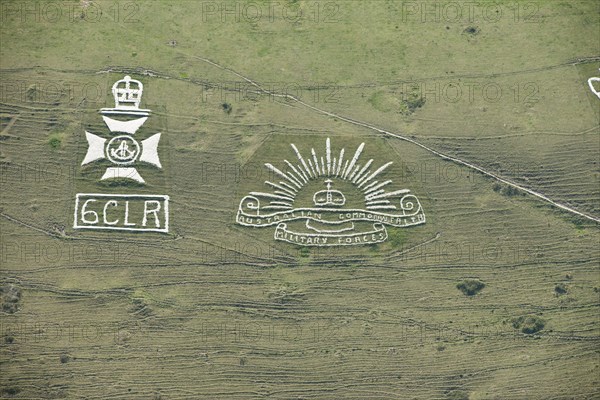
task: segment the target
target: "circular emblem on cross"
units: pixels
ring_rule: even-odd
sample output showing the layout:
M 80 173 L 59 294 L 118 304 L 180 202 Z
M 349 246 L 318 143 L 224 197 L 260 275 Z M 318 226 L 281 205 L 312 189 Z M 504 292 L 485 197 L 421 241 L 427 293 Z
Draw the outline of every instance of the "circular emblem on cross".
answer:
M 140 153 L 140 147 L 137 141 L 128 135 L 121 135 L 112 138 L 106 146 L 106 156 L 111 162 L 120 165 L 125 165 L 133 163 L 137 158 Z

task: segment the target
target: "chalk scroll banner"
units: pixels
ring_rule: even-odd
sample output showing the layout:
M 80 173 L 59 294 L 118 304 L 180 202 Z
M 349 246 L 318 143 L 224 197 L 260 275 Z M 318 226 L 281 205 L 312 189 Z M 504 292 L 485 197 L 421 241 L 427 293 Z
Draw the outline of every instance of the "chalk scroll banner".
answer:
M 413 195 L 407 195 L 401 198 L 400 204 L 402 209 L 401 213 L 387 213 L 356 209 L 341 210 L 337 209 L 326 209 L 304 208 L 268 213 L 261 212 L 259 199 L 253 196 L 246 196 L 241 202 L 236 221 L 241 225 L 255 227 L 261 227 L 276 226 L 274 239 L 302 245 L 328 246 L 383 243 L 388 237 L 385 225 L 397 227 L 407 227 L 425 223 L 425 215 L 417 198 Z M 315 232 L 299 232 L 290 230 L 285 222 L 305 219 L 307 228 L 311 228 L 310 221 L 331 225 L 331 231 L 312 228 Z M 363 232 L 341 233 L 341 229 L 335 229 L 336 226 L 350 222 L 369 222 L 373 223 L 372 229 Z
M 333 234 L 312 234 L 292 231 L 288 229 L 286 223 L 281 223 L 277 225 L 275 232 L 275 239 L 301 245 L 329 246 L 367 244 L 372 244 L 384 242 L 388 236 L 385 227 L 379 223 L 373 224 L 373 230 L 369 231 L 343 235 Z

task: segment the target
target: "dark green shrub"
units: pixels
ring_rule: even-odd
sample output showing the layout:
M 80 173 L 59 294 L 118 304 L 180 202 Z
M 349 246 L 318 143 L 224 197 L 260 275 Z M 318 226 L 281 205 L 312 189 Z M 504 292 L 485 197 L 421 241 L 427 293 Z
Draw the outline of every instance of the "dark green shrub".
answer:
M 426 101 L 425 98 L 421 97 L 418 97 L 414 98 L 409 98 L 407 101 L 407 107 L 410 113 L 413 113 L 416 109 L 420 108 L 424 105 Z
M 306 258 L 310 256 L 310 249 L 307 247 L 302 247 L 299 251 L 300 257 Z
M 11 396 L 15 396 L 16 395 L 21 391 L 20 388 L 12 386 L 10 387 L 6 387 L 2 390 L 4 394 Z
M 58 135 L 54 135 L 54 134 L 50 136 L 48 140 L 49 145 L 54 149 L 57 149 L 61 147 L 62 141 L 61 137 Z
M 476 294 L 480 291 L 485 287 L 484 283 L 477 279 L 466 279 L 456 285 L 457 288 L 463 292 L 466 296 L 472 296 Z
M 30 101 L 34 101 L 36 97 L 37 91 L 37 87 L 34 85 L 30 85 L 27 90 L 26 93 L 27 99 Z
M 13 314 L 19 310 L 19 305 L 21 298 L 21 290 L 16 286 L 12 284 L 7 284 L 0 287 L 0 298 L 2 305 L 2 311 Z
M 394 247 L 400 247 L 402 246 L 406 239 L 406 231 L 398 228 L 399 229 L 390 229 L 388 232 L 388 236 L 390 244 Z
M 558 283 L 555 287 L 555 292 L 559 295 L 565 294 L 568 292 L 568 288 L 566 284 L 562 283 Z
M 513 327 L 519 330 L 523 333 L 528 334 L 533 334 L 538 332 L 542 330 L 545 326 L 545 321 L 541 318 L 535 315 L 529 315 L 525 316 L 521 316 L 517 318 L 513 318 L 512 323 Z
M 10 303 L 14 303 L 18 302 L 21 298 L 21 291 L 18 287 L 13 284 L 7 284 L 0 287 L 0 293 L 4 302 Z
M 228 103 L 222 103 L 222 107 L 223 111 L 229 114 L 232 112 L 232 106 Z

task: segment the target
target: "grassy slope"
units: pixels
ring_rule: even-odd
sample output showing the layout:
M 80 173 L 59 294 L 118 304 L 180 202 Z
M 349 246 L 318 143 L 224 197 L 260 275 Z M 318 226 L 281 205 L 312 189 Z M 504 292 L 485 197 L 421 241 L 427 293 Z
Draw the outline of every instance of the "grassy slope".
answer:
M 10 95 L 2 100 L 3 128 L 11 115 L 20 114 L 3 143 L 2 213 L 45 231 L 64 224 L 70 239 L 58 239 L 2 218 L 2 280 L 16 283 L 23 293 L 19 313 L 2 315 L 3 336 L 15 339 L 1 344 L 3 397 L 14 387 L 21 398 L 148 398 L 249 397 L 304 398 L 510 398 L 591 398 L 598 383 L 598 269 L 598 226 L 576 220 L 531 198 L 494 191 L 492 181 L 398 140 L 381 138 L 369 131 L 266 96 L 255 100 L 219 90 L 241 79 L 193 57 L 204 56 L 277 90 L 285 85 L 303 85 L 300 96 L 313 105 L 398 132 L 414 135 L 428 145 L 476 163 L 589 212 L 598 215 L 598 108 L 584 81 L 597 72 L 596 63 L 569 65 L 570 59 L 598 55 L 598 7 L 592 2 L 540 2 L 541 23 L 526 23 L 507 16 L 494 23 L 402 21 L 402 2 L 340 2 L 338 23 L 266 21 L 253 24 L 201 19 L 201 2 L 186 1 L 171 5 L 157 1 L 141 3 L 135 24 L 105 19 L 103 23 L 3 21 L 1 55 L 3 81 L 40 85 L 45 82 L 91 84 L 101 87 L 103 96 L 84 100 L 79 92 L 55 101 Z M 374 249 L 358 248 L 300 254 L 297 248 L 272 241 L 272 230 L 253 231 L 233 225 L 238 200 L 250 190 L 264 190 L 258 167 L 266 161 L 279 165 L 294 155 L 288 145 L 292 141 L 305 151 L 322 149 L 328 134 L 334 147 L 352 149 L 363 140 L 378 163 L 395 160 L 390 177 L 419 196 L 429 220 L 425 226 L 390 232 L 396 239 Z M 161 153 L 165 172 L 146 171 L 152 183 L 147 192 L 172 195 L 173 236 L 111 235 L 70 230 L 74 193 L 99 190 L 93 171 L 78 168 L 85 149 L 84 129 L 103 130 L 97 109 L 110 105 L 110 86 L 129 66 L 155 71 L 171 79 L 138 76 L 146 86 L 144 105 L 156 111 L 147 132 L 164 131 Z M 432 99 L 410 116 L 398 112 L 406 81 L 455 83 L 499 84 L 506 93 L 498 102 Z M 534 313 L 547 321 L 538 338 L 513 334 L 511 318 Z M 466 277 L 477 277 L 488 285 L 479 295 L 469 299 L 454 287 Z M 515 100 L 512 89 L 532 83 L 540 90 L 535 101 Z M 323 91 L 333 99 L 318 97 L 306 85 L 336 86 Z M 50 135 L 62 134 L 62 146 L 53 150 L 47 142 Z M 564 281 L 569 293 L 557 297 L 554 287 Z M 481 29 L 474 37 L 462 32 L 470 24 Z M 214 173 L 214 165 L 226 164 L 228 173 Z M 231 115 L 222 111 L 223 100 L 233 104 Z M 232 172 L 240 165 L 245 179 L 237 180 Z M 95 73 L 113 67 L 113 74 Z M 61 364 L 60 354 L 71 356 Z

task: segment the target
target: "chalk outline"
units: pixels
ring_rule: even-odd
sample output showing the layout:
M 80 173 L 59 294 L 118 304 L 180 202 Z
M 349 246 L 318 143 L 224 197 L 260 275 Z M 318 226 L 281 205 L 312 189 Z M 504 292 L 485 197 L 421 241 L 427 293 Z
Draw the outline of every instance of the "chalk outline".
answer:
M 105 150 L 105 155 L 108 160 L 113 163 L 119 165 L 130 165 L 134 163 L 141 155 L 142 150 L 140 145 L 137 140 L 136 140 L 130 135 L 120 135 L 111 138 L 106 145 Z M 134 156 L 127 161 L 121 161 L 115 160 L 111 154 L 111 151 L 116 151 L 110 146 L 118 140 L 121 140 L 123 143 L 124 138 L 129 140 L 135 145 L 135 149 Z
M 257 210 L 260 210 L 260 201 L 255 197 L 250 195 L 246 196 L 241 200 L 236 219 L 237 223 L 243 226 L 258 228 L 273 226 L 283 222 L 310 219 L 320 223 L 336 225 L 352 221 L 379 222 L 389 226 L 400 227 L 404 227 L 424 224 L 426 221 L 426 217 L 418 198 L 410 193 L 402 197 L 401 202 L 407 197 L 414 198 L 418 204 L 418 208 L 414 213 L 401 215 L 397 214 L 393 214 L 370 210 L 360 209 L 341 209 L 325 208 L 321 209 L 304 207 L 283 211 L 278 211 L 268 214 L 262 214 L 258 213 L 255 215 L 246 213 L 242 209 L 242 203 L 246 200 L 254 200 L 258 203 Z M 297 216 L 282 220 L 267 222 L 259 224 L 251 224 L 239 220 L 240 215 L 249 218 L 261 219 L 272 218 L 275 216 L 303 212 L 319 213 L 328 212 L 344 214 L 361 213 L 388 217 L 389 219 L 400 218 L 407 219 L 422 216 L 422 220 L 400 225 L 367 218 L 352 218 L 336 221 L 323 220 L 314 218 L 309 216 Z
M 595 89 L 595 88 L 592 83 L 593 82 L 600 82 L 600 77 L 592 77 L 587 80 L 590 90 L 600 99 L 600 91 Z M 599 70 L 600 72 L 600 69 Z
M 87 193 L 77 193 L 74 211 L 74 218 L 73 229 L 113 230 L 149 232 L 148 231 L 164 233 L 168 233 L 169 229 L 169 202 L 170 198 L 169 195 L 138 194 L 109 194 Z M 81 196 L 112 198 L 139 198 L 146 199 L 159 198 L 164 200 L 164 206 L 163 208 L 165 217 L 164 228 L 161 229 L 157 228 L 138 228 L 116 227 L 98 226 L 82 225 L 78 225 L 78 221 L 79 201 Z
M 354 221 L 364 221 L 383 226 L 408 227 L 426 223 L 425 214 L 418 198 L 407 189 L 402 189 L 389 192 L 383 187 L 394 182 L 390 180 L 380 182 L 374 179 L 394 163 L 390 161 L 374 170 L 369 169 L 374 160 L 359 165 L 359 159 L 365 147 L 364 142 L 359 145 L 351 159 L 344 160 L 345 148 L 341 149 L 338 159 L 331 151 L 331 141 L 328 136 L 325 145 L 325 157 L 318 157 L 313 146 L 310 150 L 311 156 L 304 158 L 294 143 L 290 144 L 300 164 L 294 165 L 284 158 L 284 162 L 292 170 L 284 172 L 270 163 L 263 164 L 271 171 L 283 179 L 278 184 L 268 181 L 263 182 L 276 189 L 273 193 L 252 191 L 241 199 L 235 221 L 240 225 L 256 228 L 276 226 L 274 234 L 275 240 L 291 242 L 277 237 L 278 230 L 287 231 L 287 221 L 306 220 L 306 227 L 318 233 L 288 231 L 293 234 L 309 237 L 352 237 L 373 232 L 355 232 Z M 339 206 L 345 205 L 345 197 L 341 191 L 331 189 L 331 185 L 334 181 L 330 178 L 346 181 L 352 184 L 364 197 L 365 209 L 350 209 L 321 207 L 316 196 L 320 193 L 326 192 L 326 200 L 323 205 L 338 206 L 331 198 L 333 192 L 339 193 L 343 201 Z M 319 180 L 326 178 L 327 189 L 313 193 L 313 202 L 316 208 L 308 207 L 294 208 L 294 203 L 299 191 L 312 180 Z M 317 219 L 312 214 L 332 213 L 339 218 L 343 214 L 363 214 L 365 217 L 351 217 L 337 220 Z M 309 225 L 311 220 L 325 225 L 338 226 L 352 222 L 352 228 L 330 229 L 320 229 Z M 301 246 L 316 246 L 359 245 L 366 243 L 330 243 L 326 244 L 314 243 L 309 244 L 292 242 Z M 387 199 L 400 196 L 399 201 L 399 209 Z M 268 201 L 268 205 L 261 208 L 261 198 L 274 199 Z M 246 223 L 246 218 L 254 220 L 261 219 L 260 223 Z M 280 209 L 271 213 L 261 214 L 267 209 Z M 391 210 L 402 213 L 398 214 L 378 210 Z M 276 216 L 287 216 L 287 218 L 274 220 Z M 312 215 L 294 215 L 297 213 L 304 214 L 305 210 Z M 374 217 L 384 217 L 385 221 Z

